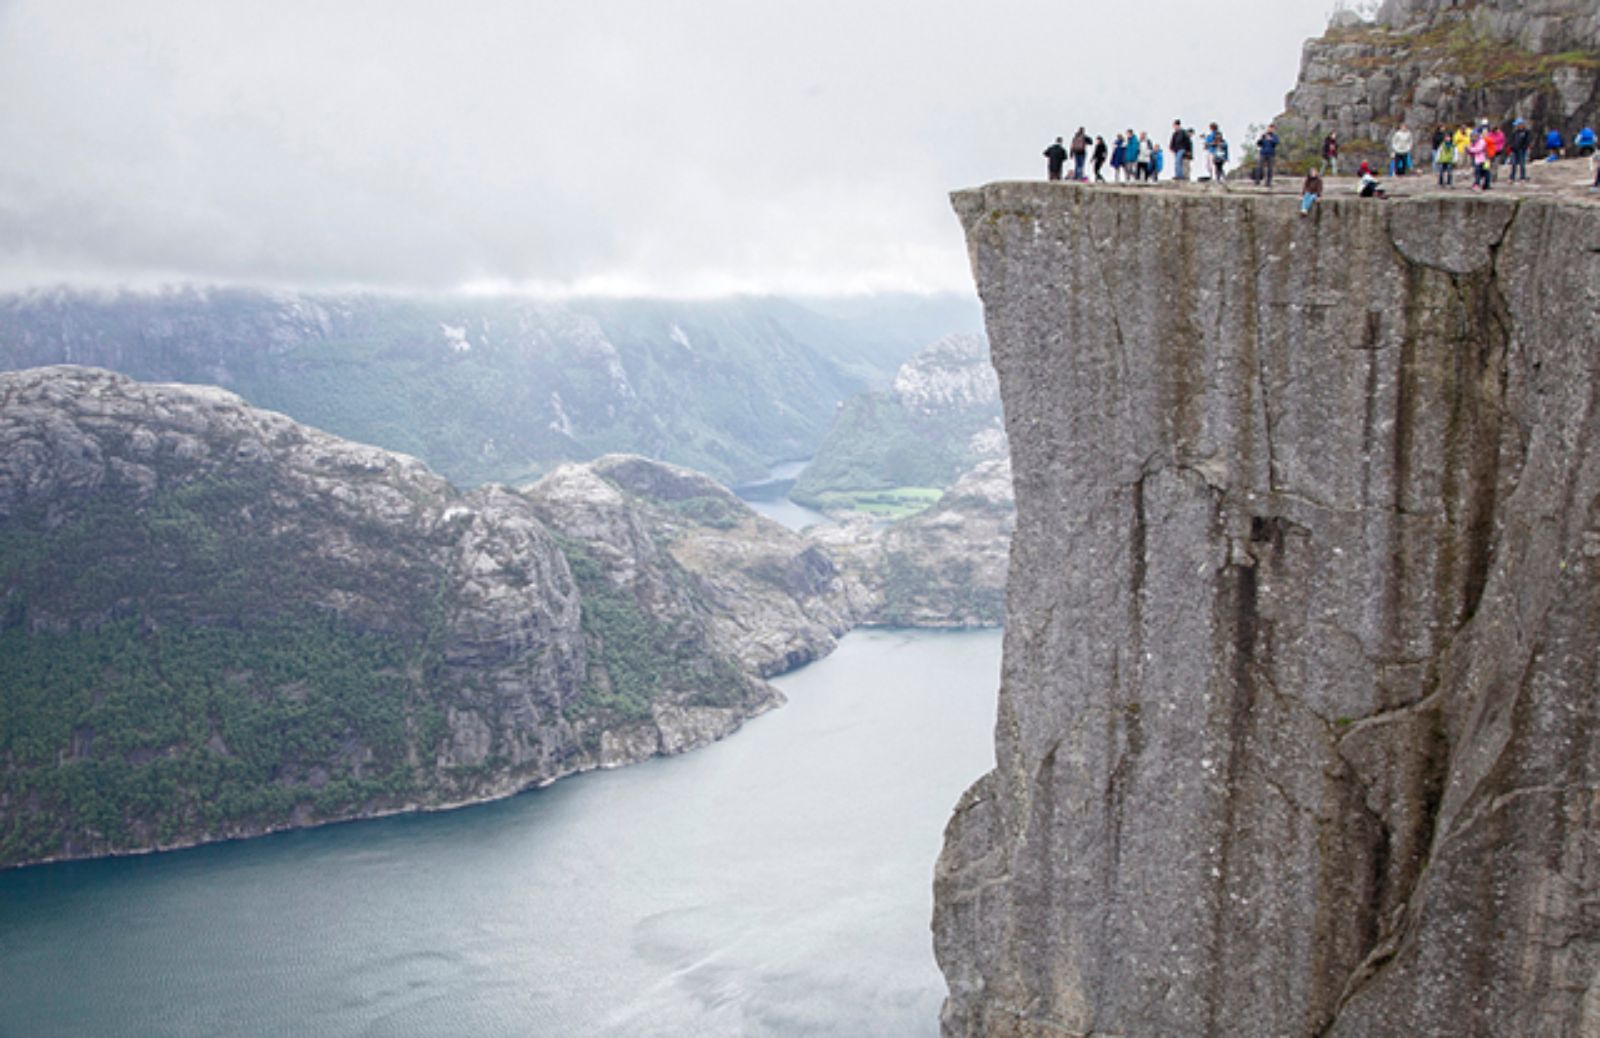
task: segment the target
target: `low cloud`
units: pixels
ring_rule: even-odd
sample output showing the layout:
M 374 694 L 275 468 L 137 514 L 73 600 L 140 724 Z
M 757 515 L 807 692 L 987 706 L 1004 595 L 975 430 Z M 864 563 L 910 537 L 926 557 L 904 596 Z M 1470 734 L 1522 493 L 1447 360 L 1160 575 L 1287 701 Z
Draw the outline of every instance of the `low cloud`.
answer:
M 965 289 L 966 254 L 945 196 L 950 189 L 1004 177 L 1037 177 L 1043 143 L 1082 124 L 1108 133 L 1125 125 L 1159 130 L 1180 112 L 1188 121 L 1266 121 L 1293 80 L 1301 38 L 1320 30 L 1324 2 L 1190 4 L 1159 0 L 1121 10 L 1048 2 L 885 2 L 684 0 L 272 3 L 161 0 L 116 5 L 68 0 L 0 1 L 0 252 L 3 287 L 60 280 L 111 283 L 182 279 L 322 287 L 592 289 L 664 294 Z

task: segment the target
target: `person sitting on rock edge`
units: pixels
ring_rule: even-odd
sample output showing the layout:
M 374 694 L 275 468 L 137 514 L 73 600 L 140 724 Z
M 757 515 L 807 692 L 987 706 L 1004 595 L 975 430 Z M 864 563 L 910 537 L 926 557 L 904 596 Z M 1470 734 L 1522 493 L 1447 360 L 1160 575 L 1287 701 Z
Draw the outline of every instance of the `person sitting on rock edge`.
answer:
M 1302 186 L 1302 195 L 1299 212 L 1302 217 L 1309 215 L 1315 203 L 1321 196 L 1323 189 L 1323 183 L 1320 172 L 1314 164 L 1307 174 Z
M 1363 161 L 1358 169 L 1359 181 L 1359 197 L 1366 198 L 1387 198 L 1386 192 L 1379 186 L 1379 182 L 1367 162 Z

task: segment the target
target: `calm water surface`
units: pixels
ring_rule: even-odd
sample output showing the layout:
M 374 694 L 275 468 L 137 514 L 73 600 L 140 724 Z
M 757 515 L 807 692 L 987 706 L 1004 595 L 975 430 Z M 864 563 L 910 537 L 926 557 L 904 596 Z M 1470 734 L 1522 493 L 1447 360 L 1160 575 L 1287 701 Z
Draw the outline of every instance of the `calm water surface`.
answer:
M 793 530 L 801 530 L 810 525 L 833 522 L 827 515 L 788 500 L 787 495 L 809 460 L 782 463 L 772 468 L 765 479 L 733 487 L 733 492 L 755 511 Z
M 990 765 L 1000 633 L 857 631 L 829 658 L 777 681 L 792 701 L 724 742 L 684 756 L 578 777 L 507 801 L 448 813 L 363 822 L 154 856 L 58 865 L 0 873 L 0 1034 L 9 1038 L 120 1035 L 538 1035 L 934 1035 L 943 986 L 929 947 L 930 881 L 944 823 L 960 791 Z

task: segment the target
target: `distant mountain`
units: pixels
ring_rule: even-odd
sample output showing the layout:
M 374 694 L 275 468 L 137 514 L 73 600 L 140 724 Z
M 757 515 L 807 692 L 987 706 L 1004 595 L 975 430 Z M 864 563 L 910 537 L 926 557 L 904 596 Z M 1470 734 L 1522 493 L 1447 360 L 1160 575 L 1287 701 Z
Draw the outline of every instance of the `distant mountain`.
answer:
M 216 384 L 320 429 L 417 456 L 458 484 L 532 479 L 564 462 L 623 450 L 693 467 L 726 481 L 755 478 L 777 461 L 810 456 L 832 422 L 840 400 L 888 380 L 895 367 L 932 336 L 981 327 L 977 301 L 968 298 L 891 296 L 801 304 L 762 297 L 710 302 L 579 300 L 555 303 L 502 298 L 402 298 L 366 295 L 304 295 L 237 290 L 185 290 L 153 294 L 98 295 L 54 290 L 0 298 L 0 370 L 68 363 L 104 367 L 142 379 Z
M 175 846 L 331 820 L 485 800 L 580 770 L 703 745 L 781 700 L 759 677 L 827 652 L 853 612 L 846 583 L 815 545 L 755 515 L 708 477 L 629 456 L 561 467 L 523 494 L 494 484 L 463 493 L 410 457 L 338 439 L 211 387 L 142 384 L 105 371 L 62 366 L 0 375 L 0 864 Z
M 829 553 L 846 579 L 861 623 L 915 627 L 999 626 L 1003 621 L 1010 544 L 1016 521 L 1009 459 L 985 460 L 960 477 L 931 507 L 889 524 L 862 517 L 808 527 L 805 535 Z
M 900 367 L 890 388 L 857 394 L 845 402 L 810 464 L 800 475 L 790 496 L 798 502 L 823 509 L 847 508 L 878 491 L 915 487 L 925 492 L 928 504 L 960 475 L 981 461 L 1006 457 L 998 385 L 982 335 L 952 333 L 927 346 Z

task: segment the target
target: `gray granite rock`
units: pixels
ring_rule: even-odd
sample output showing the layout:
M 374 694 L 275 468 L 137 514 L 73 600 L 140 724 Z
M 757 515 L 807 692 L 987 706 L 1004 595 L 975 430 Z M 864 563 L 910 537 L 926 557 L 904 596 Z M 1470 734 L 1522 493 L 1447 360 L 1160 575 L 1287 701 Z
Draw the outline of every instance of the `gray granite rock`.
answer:
M 936 874 L 935 947 L 951 991 L 942 1018 L 946 1036 L 1231 1036 L 1522 1035 L 1573 1038 L 1600 1033 L 1600 537 L 1600 356 L 1600 207 L 1502 197 L 1376 203 L 1331 196 L 1306 220 L 1288 198 L 1002 183 L 953 196 L 966 233 L 1004 400 L 1017 495 L 995 769 L 962 797 Z

